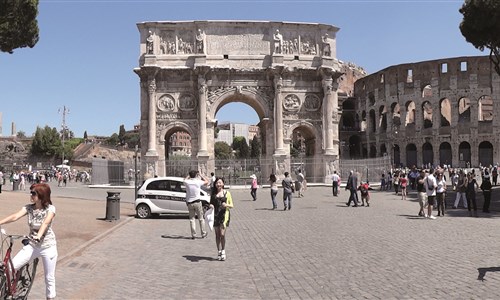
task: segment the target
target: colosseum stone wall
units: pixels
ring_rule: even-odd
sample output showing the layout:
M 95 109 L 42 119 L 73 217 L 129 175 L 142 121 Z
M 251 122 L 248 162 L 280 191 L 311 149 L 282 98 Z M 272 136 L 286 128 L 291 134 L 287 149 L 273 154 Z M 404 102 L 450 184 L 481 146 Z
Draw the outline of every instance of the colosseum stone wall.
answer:
M 450 58 L 391 66 L 356 81 L 354 85 L 354 96 L 344 100 L 341 125 L 341 154 L 343 158 L 377 157 L 387 155 L 391 155 L 395 165 L 416 166 L 429 165 L 476 166 L 497 164 L 500 160 L 498 148 L 500 136 L 500 117 L 493 113 L 499 110 L 500 80 L 487 56 Z

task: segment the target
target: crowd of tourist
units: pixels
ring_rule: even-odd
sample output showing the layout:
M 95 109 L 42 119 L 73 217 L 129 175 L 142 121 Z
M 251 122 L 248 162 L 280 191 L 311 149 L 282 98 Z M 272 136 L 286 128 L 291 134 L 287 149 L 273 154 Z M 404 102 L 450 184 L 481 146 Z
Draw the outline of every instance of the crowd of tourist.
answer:
M 418 215 L 426 218 L 435 219 L 432 213 L 432 209 L 437 209 L 438 213 L 437 216 L 445 216 L 446 204 L 445 200 L 447 193 L 455 192 L 455 199 L 452 209 L 458 209 L 461 199 L 463 208 L 468 210 L 470 216 L 477 216 L 477 206 L 476 195 L 480 189 L 483 194 L 484 199 L 482 211 L 488 214 L 491 198 L 491 187 L 497 185 L 498 173 L 498 165 L 486 167 L 480 166 L 478 174 L 475 168 L 452 168 L 448 166 L 433 168 L 425 168 L 417 169 L 414 165 L 411 169 L 407 168 L 392 169 L 385 173 L 381 174 L 380 183 L 380 191 L 393 191 L 397 195 L 401 194 L 403 200 L 407 200 L 407 187 L 417 192 L 420 208 Z M 451 191 L 447 190 L 450 185 Z
M 27 185 L 50 182 L 54 181 L 58 182 L 58 186 L 66 186 L 68 182 L 74 181 L 90 182 L 90 174 L 87 172 L 80 172 L 74 169 L 70 170 L 66 168 L 60 168 L 52 167 L 50 170 L 36 171 L 21 170 L 21 171 L 0 172 L 0 187 L 5 184 L 16 185 L 18 190 L 26 190 Z

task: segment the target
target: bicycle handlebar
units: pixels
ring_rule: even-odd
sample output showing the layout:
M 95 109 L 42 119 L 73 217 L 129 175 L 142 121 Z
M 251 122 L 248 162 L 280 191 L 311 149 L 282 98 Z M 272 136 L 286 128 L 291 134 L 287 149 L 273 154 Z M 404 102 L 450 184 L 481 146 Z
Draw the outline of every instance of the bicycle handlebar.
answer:
M 36 239 L 31 236 L 23 235 L 15 235 L 7 234 L 4 228 L 1 228 L 1 225 L 0 228 L 0 233 L 5 236 L 12 240 L 21 239 L 27 239 L 30 241 L 36 242 L 36 243 L 40 241 L 41 240 Z M 26 242 L 26 244 L 24 240 L 22 241 L 23 245 L 26 245 L 30 242 Z

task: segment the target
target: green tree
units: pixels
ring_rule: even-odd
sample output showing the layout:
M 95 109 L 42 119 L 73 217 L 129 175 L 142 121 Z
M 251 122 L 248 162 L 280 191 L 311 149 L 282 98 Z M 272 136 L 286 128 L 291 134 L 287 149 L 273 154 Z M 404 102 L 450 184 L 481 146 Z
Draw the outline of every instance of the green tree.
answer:
M 122 125 L 120 125 L 118 136 L 119 141 L 120 145 L 124 145 L 125 143 L 124 139 L 126 132 L 125 127 L 122 123 Z
M 134 149 L 136 145 L 140 148 L 140 137 L 139 133 L 126 133 L 123 137 L 123 144 L 126 145 L 124 144 L 128 145 L 128 148 L 133 149 Z
M 463 14 L 463 19 L 460 25 L 461 32 L 468 42 L 472 44 L 478 49 L 482 51 L 486 48 L 490 49 L 489 57 L 494 66 L 496 72 L 500 75 L 500 1 L 496 0 L 467 0 L 463 5 L 459 11 Z
M 250 154 L 250 150 L 245 138 L 241 136 L 235 136 L 233 140 L 232 147 L 236 152 L 236 156 L 239 158 L 248 158 Z
M 60 137 L 58 130 L 55 127 L 51 129 L 48 125 L 43 128 L 37 127 L 33 140 L 31 149 L 31 153 L 36 155 L 53 156 L 57 156 L 61 154 L 61 149 L 62 145 Z
M 217 141 L 214 146 L 215 158 L 218 159 L 230 159 L 232 156 L 232 150 L 231 146 L 226 143 L 227 142 Z
M 36 18 L 38 14 L 38 0 L 0 0 L 0 51 L 13 54 L 13 49 L 27 47 L 33 48 L 39 40 L 39 30 Z
M 105 143 L 109 145 L 114 146 L 119 145 L 120 141 L 118 135 L 119 134 L 114 133 L 111 135 L 112 136 L 108 138 Z
M 72 138 L 70 139 L 65 141 L 64 148 L 64 158 L 70 160 L 73 158 L 75 148 L 83 142 L 83 139 L 81 138 Z
M 20 138 L 26 138 L 26 135 L 24 131 L 20 131 L 18 132 L 17 133 L 17 137 Z
M 261 153 L 261 146 L 262 148 L 261 142 L 259 137 L 255 136 L 252 140 L 250 144 L 251 144 L 251 148 L 250 157 L 255 158 L 256 158 L 260 157 Z

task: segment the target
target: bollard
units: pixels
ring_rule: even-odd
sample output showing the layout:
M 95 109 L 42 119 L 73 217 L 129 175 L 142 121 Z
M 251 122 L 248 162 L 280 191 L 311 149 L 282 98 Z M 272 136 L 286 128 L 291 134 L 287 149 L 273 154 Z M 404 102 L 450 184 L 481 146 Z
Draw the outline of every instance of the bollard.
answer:
M 105 220 L 108 221 L 119 220 L 120 218 L 120 192 L 108 191 L 108 195 L 106 199 L 106 216 Z

